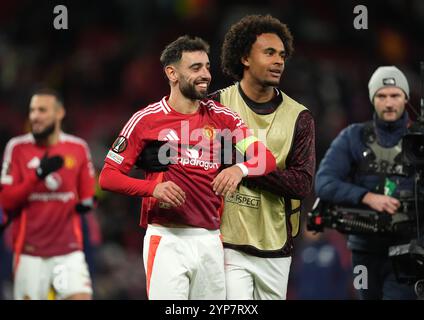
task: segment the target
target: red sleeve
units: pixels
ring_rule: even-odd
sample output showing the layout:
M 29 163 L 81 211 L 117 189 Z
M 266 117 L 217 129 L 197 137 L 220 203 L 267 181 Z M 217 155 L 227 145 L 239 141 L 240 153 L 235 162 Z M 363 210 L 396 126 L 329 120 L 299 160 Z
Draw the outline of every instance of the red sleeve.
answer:
M 156 186 L 160 182 L 154 181 L 138 179 L 129 176 L 121 172 L 115 167 L 105 163 L 99 177 L 99 183 L 102 189 L 119 193 L 131 196 L 149 197 L 153 195 L 153 192 Z
M 248 177 L 252 177 L 264 175 L 268 174 L 276 169 L 276 160 L 270 150 L 266 148 L 266 147 L 261 141 L 256 141 L 249 145 L 246 151 L 246 156 L 248 160 L 242 163 L 249 169 Z
M 95 193 L 95 173 L 91 158 L 91 156 L 88 145 L 84 143 L 83 148 L 83 152 L 82 159 L 83 159 L 79 174 L 78 181 L 78 191 L 79 199 L 82 200 L 93 197 Z
M 265 145 L 255 137 L 254 137 L 249 129 L 238 114 L 219 104 L 224 111 L 218 114 L 221 114 L 223 121 L 231 131 L 231 133 L 226 133 L 231 135 L 233 144 L 237 146 L 239 143 L 244 146 L 237 148 L 248 160 L 242 163 L 249 169 L 248 177 L 255 177 L 270 173 L 272 171 L 276 169 L 276 160 L 271 151 L 267 149 Z M 228 135 L 225 139 L 229 139 Z M 243 143 L 244 140 L 247 143 Z M 241 162 L 240 160 L 235 162 Z
M 38 179 L 35 173 L 28 176 L 21 182 L 15 185 L 4 185 L 2 193 L 3 195 L 3 208 L 7 211 L 12 211 L 20 209 L 26 203 L 29 196 L 38 181 Z
M 277 169 L 265 176 L 246 179 L 246 182 L 280 196 L 286 196 L 295 199 L 303 199 L 311 192 L 315 173 L 315 164 L 316 160 L 315 151 L 315 129 L 313 117 L 310 112 L 305 111 L 300 114 L 296 125 L 296 129 L 292 149 L 286 162 L 286 169 L 283 170 Z
M 132 196 L 148 197 L 152 196 L 154 189 L 159 181 L 155 181 L 138 179 L 128 176 L 129 171 L 131 170 L 145 144 L 143 139 L 145 123 L 144 121 L 140 121 L 143 117 L 143 110 L 135 113 L 125 125 L 120 134 L 113 144 L 106 157 L 104 166 L 99 177 L 99 184 L 102 189 Z
M 146 122 L 143 118 L 143 112 L 142 110 L 135 113 L 125 125 L 114 142 L 106 156 L 105 162 L 122 172 L 126 173 L 130 172 L 145 144 L 143 140 L 145 133 Z
M 3 161 L 1 177 L 3 209 L 6 211 L 13 211 L 18 210 L 25 205 L 30 194 L 33 190 L 38 182 L 38 178 L 35 173 L 35 170 L 28 175 L 23 175 L 19 169 L 19 155 L 12 138 L 7 145 L 5 149 L 5 153 Z

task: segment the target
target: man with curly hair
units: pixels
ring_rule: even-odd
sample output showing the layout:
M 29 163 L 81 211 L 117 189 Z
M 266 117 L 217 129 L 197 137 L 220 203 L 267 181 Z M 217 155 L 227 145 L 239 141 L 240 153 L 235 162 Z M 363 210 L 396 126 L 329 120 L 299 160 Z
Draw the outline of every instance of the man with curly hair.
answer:
M 225 250 L 225 262 L 227 293 L 227 299 L 285 299 L 293 245 L 293 238 L 299 231 L 299 218 L 302 201 L 311 191 L 315 169 L 315 144 L 314 121 L 310 111 L 278 89 L 286 61 L 293 52 L 293 38 L 287 26 L 272 16 L 252 15 L 245 17 L 231 27 L 225 36 L 221 54 L 223 73 L 238 82 L 215 93 L 213 98 L 237 112 L 249 127 L 255 130 L 255 135 L 266 137 L 264 142 L 277 159 L 277 169 L 268 175 L 256 178 L 245 178 L 239 186 L 235 195 L 226 199 L 221 228 Z
M 244 178 L 233 196 L 226 198 L 222 220 L 221 230 L 225 252 L 225 265 L 227 293 L 227 299 L 285 299 L 293 245 L 293 238 L 299 231 L 299 220 L 301 201 L 311 192 L 315 168 L 315 142 L 314 121 L 310 111 L 278 89 L 286 61 L 293 52 L 293 38 L 286 25 L 270 15 L 249 15 L 235 23 L 226 34 L 222 49 L 222 68 L 224 73 L 234 80 L 235 84 L 211 94 L 211 98 L 227 106 L 238 114 L 259 139 L 266 144 L 277 160 L 277 168 L 269 174 L 258 178 Z M 143 164 L 142 168 L 148 171 L 159 171 L 167 169 L 157 161 L 157 151 L 145 149 L 140 156 Z
M 185 35 L 175 40 L 163 50 L 160 60 L 170 85 L 170 94 L 159 101 L 137 111 L 124 127 L 106 157 L 104 167 L 99 178 L 99 184 L 103 189 L 133 196 L 143 196 L 141 226 L 147 229 L 144 239 L 143 255 L 149 299 L 215 299 L 219 300 L 226 298 L 224 264 L 224 255 L 219 229 L 224 196 L 233 192 L 243 177 L 266 174 L 275 169 L 276 163 L 274 156 L 248 129 L 237 115 L 217 102 L 206 98 L 211 76 L 209 69 L 209 45 L 200 38 Z M 144 179 L 136 179 L 128 175 L 142 150 L 151 142 L 163 142 L 163 160 L 171 162 L 166 172 L 149 172 Z M 214 143 L 220 133 L 232 141 L 247 160 L 222 170 L 216 160 L 221 149 L 220 143 Z M 169 151 L 169 157 L 164 155 Z

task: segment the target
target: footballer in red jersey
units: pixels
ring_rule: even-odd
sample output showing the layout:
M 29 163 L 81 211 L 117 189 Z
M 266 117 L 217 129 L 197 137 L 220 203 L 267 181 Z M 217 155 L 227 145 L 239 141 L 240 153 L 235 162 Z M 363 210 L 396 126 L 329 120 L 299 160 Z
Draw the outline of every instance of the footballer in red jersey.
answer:
M 275 169 L 275 158 L 263 144 L 251 134 L 238 115 L 216 102 L 205 98 L 211 78 L 209 70 L 208 46 L 202 39 L 183 36 L 167 46 L 160 57 L 171 86 L 171 94 L 135 113 L 125 125 L 106 157 L 99 181 L 102 188 L 124 194 L 145 197 L 143 201 L 141 224 L 147 227 L 143 251 L 149 299 L 225 299 L 225 283 L 223 253 L 219 230 L 223 200 L 222 196 L 233 193 L 242 177 L 266 174 Z M 145 180 L 131 178 L 128 174 L 145 146 L 153 141 L 167 141 L 160 151 L 173 163 L 165 173 L 148 173 Z M 221 151 L 220 136 L 232 141 L 241 154 L 245 154 L 248 160 L 222 170 L 219 155 Z
M 29 117 L 32 132 L 11 139 L 5 149 L 1 177 L 3 206 L 6 212 L 13 212 L 14 286 L 14 295 L 16 299 L 47 299 L 49 290 L 54 289 L 59 299 L 90 299 L 92 293 L 91 282 L 82 248 L 82 233 L 79 212 L 92 207 L 95 187 L 94 171 L 89 150 L 85 140 L 61 132 L 61 124 L 65 111 L 59 95 L 50 89 L 43 89 L 36 92 L 31 98 Z

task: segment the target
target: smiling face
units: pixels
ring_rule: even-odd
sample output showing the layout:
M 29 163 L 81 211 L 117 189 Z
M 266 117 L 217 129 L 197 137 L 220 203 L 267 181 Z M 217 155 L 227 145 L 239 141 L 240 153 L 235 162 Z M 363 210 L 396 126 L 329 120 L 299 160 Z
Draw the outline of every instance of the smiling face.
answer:
M 276 34 L 270 33 L 265 33 L 258 36 L 255 42 L 252 46 L 250 53 L 247 57 L 242 58 L 242 63 L 245 65 L 244 76 L 250 78 L 264 87 L 269 86 L 277 86 L 279 85 L 284 68 L 285 58 L 285 50 L 283 42 Z
M 376 92 L 373 100 L 376 113 L 377 113 L 378 117 L 384 121 L 391 122 L 398 120 L 402 115 L 405 109 L 405 105 L 407 101 L 405 94 L 400 88 L 394 87 L 384 87 Z
M 211 81 L 210 66 L 209 58 L 207 53 L 203 51 L 196 51 L 192 52 L 183 52 L 181 59 L 174 67 L 175 69 L 175 74 L 179 89 L 185 97 L 191 100 L 199 100 L 205 98 L 208 92 L 208 88 Z
M 60 128 L 60 124 L 64 116 L 64 111 L 62 106 L 58 102 L 56 98 L 52 95 L 43 95 L 34 95 L 31 99 L 29 111 L 29 119 L 31 127 L 31 131 L 33 135 L 36 140 L 45 139 L 49 137 L 55 130 Z

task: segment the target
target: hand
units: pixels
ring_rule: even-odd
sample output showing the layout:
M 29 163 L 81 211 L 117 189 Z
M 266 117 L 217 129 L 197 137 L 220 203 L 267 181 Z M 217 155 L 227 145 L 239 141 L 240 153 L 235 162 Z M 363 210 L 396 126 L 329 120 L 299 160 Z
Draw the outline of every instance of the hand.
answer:
M 170 204 L 171 206 L 178 207 L 182 205 L 185 201 L 186 197 L 185 193 L 178 185 L 171 181 L 161 183 L 157 184 L 153 192 L 153 196 L 160 201 Z
M 85 214 L 94 209 L 97 205 L 97 198 L 95 197 L 91 197 L 93 198 L 88 198 L 83 200 L 75 205 L 75 210 L 80 214 Z
M 56 171 L 62 167 L 64 161 L 62 157 L 61 156 L 57 156 L 47 157 L 47 151 L 41 160 L 39 166 L 36 170 L 36 174 L 41 180 L 51 173 Z
M 370 192 L 366 193 L 362 200 L 362 203 L 367 205 L 371 208 L 379 212 L 385 212 L 390 214 L 394 214 L 400 206 L 400 201 L 395 198 L 388 196 Z
M 152 141 L 146 145 L 137 159 L 135 165 L 136 167 L 149 172 L 162 172 L 168 170 L 168 165 L 160 163 L 159 158 L 159 148 L 168 141 Z
M 234 193 L 238 185 L 241 181 L 243 177 L 243 173 L 241 169 L 237 166 L 234 165 L 230 167 L 221 171 L 215 178 L 212 182 L 212 187 L 214 191 L 217 195 L 221 195 L 225 196 L 230 195 Z

